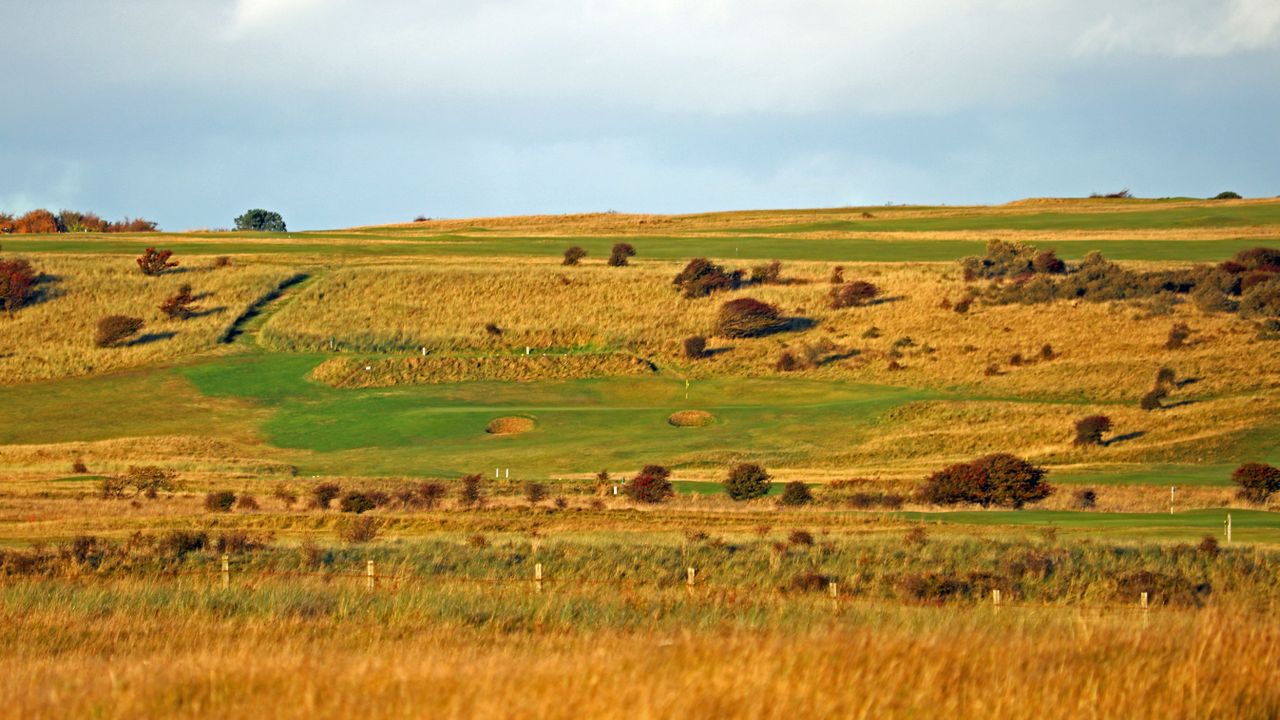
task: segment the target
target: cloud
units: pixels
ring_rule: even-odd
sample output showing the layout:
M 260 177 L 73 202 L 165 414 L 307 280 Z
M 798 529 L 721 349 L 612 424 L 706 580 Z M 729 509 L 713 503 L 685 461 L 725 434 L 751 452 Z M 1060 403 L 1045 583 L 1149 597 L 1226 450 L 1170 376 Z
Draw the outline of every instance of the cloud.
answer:
M 1084 56 L 1103 56 L 1125 54 L 1179 58 L 1199 58 L 1220 57 L 1277 48 L 1280 44 L 1280 3 L 1275 0 L 1231 0 L 1227 2 L 1180 2 L 1174 1 L 1126 8 L 1122 5 L 1112 10 L 1080 36 L 1074 46 L 1075 55 Z

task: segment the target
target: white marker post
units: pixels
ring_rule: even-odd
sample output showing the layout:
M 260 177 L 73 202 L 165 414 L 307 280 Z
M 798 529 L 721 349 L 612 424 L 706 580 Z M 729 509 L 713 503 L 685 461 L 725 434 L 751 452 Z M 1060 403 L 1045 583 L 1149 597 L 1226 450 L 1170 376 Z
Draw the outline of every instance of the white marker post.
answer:
M 1231 544 L 1232 540 L 1232 516 L 1228 512 L 1226 522 L 1226 540 L 1227 544 Z

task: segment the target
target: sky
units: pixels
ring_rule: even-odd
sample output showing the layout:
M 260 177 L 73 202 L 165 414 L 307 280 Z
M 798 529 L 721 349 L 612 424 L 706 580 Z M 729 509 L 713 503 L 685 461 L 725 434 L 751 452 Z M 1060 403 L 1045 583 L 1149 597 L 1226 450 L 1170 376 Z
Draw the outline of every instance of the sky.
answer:
M 292 229 L 319 229 L 444 217 L 599 211 L 666 212 L 914 203 L 997 203 L 1033 196 L 1076 196 L 1128 188 L 1142 197 L 1206 196 L 1230 189 L 1248 196 L 1280 196 L 1280 0 L 1 0 L 0 211 L 71 208 L 155 220 L 165 229 L 224 228 L 251 206 L 280 211 Z

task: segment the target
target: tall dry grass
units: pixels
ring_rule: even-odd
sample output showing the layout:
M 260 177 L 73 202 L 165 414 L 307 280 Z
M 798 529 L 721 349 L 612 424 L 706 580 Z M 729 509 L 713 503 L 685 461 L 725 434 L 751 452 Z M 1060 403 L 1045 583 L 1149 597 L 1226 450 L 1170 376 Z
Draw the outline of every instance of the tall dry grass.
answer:
M 131 258 L 114 256 L 76 256 L 42 255 L 33 262 L 36 270 L 50 277 L 40 284 L 40 301 L 9 316 L 0 315 L 0 385 L 64 377 L 88 375 L 165 362 L 213 349 L 233 320 L 251 304 L 291 274 L 287 268 L 244 264 L 213 270 L 210 258 L 184 257 L 178 270 L 158 277 L 143 276 Z M 93 343 L 97 321 L 110 314 L 141 317 L 146 324 L 139 335 L 121 347 L 99 348 Z M 170 319 L 158 307 L 184 284 L 191 284 L 198 299 L 199 315 L 187 320 Z

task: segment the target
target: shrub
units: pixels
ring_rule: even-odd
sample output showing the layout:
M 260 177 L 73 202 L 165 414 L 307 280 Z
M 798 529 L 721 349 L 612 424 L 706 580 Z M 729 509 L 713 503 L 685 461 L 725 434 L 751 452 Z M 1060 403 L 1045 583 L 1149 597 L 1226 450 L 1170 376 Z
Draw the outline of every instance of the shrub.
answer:
M 1210 199 L 1217 200 L 1238 199 L 1242 199 L 1242 197 L 1239 193 L 1232 191 L 1224 191 L 1219 193 Z
M 112 477 L 102 477 L 99 482 L 99 494 L 104 499 L 111 499 L 123 497 L 126 488 L 128 484 L 126 480 L 122 478 Z
M 531 481 L 526 483 L 524 487 L 524 495 L 526 500 L 531 506 L 535 506 L 547 498 L 549 494 L 547 487 L 541 483 Z
M 139 318 L 120 315 L 113 315 L 102 318 L 98 323 L 95 338 L 95 345 L 100 348 L 107 348 L 115 346 L 140 331 L 144 325 L 143 320 Z
M 1057 356 L 1053 348 L 1050 344 L 1044 344 L 1039 353 L 1040 360 L 1049 361 L 1055 359 Z
M 747 338 L 766 335 L 781 329 L 785 324 L 778 307 L 750 298 L 739 298 L 725 303 L 721 306 L 717 319 L 717 333 L 722 336 L 732 338 Z
M 706 353 L 706 337 L 699 335 L 687 337 L 683 342 L 683 348 L 685 357 L 689 359 L 699 359 L 705 357 Z
M 864 306 L 868 304 L 881 293 L 874 284 L 863 281 L 854 281 L 843 285 L 832 287 L 829 293 L 830 304 L 833 309 Z
M 71 470 L 74 474 L 81 475 L 87 474 L 89 471 L 86 465 L 82 459 L 78 458 L 72 464 Z
M 205 509 L 210 512 L 230 512 L 236 501 L 236 495 L 233 491 L 227 490 L 209 492 L 205 497 L 204 502 Z
M 1273 272 L 1280 271 L 1280 248 L 1255 247 L 1238 252 L 1234 258 L 1235 262 L 1244 269 L 1255 270 L 1261 269 Z
M 921 547 L 927 542 L 928 538 L 927 530 L 921 526 L 913 526 L 904 533 L 902 540 L 903 544 L 909 547 Z
M 790 372 L 798 370 L 803 367 L 803 362 L 791 350 L 783 350 L 775 364 L 775 370 L 782 372 Z
M 758 265 L 752 267 L 751 280 L 752 284 L 775 284 L 780 282 L 782 265 L 780 261 L 775 260 L 769 263 Z
M 801 529 L 795 529 L 790 532 L 788 536 L 788 541 L 791 545 L 798 546 L 811 546 L 815 543 L 813 536 L 809 531 Z
M 137 264 L 144 275 L 151 276 L 157 276 L 163 274 L 167 269 L 178 266 L 179 262 L 171 260 L 173 252 L 169 250 L 157 250 L 153 247 L 148 247 L 141 256 L 136 259 Z
M 502 328 L 495 323 L 490 322 L 485 324 L 484 328 L 487 335 L 494 336 L 494 337 L 501 336 L 503 332 Z
M 1177 605 L 1196 607 L 1202 603 L 1202 598 L 1211 592 L 1211 587 L 1208 583 L 1194 584 L 1182 575 L 1170 575 L 1143 570 L 1120 575 L 1116 581 L 1116 598 L 1122 602 L 1135 603 L 1142 592 L 1148 593 L 1150 604 Z
M 568 248 L 564 251 L 562 265 L 569 266 L 574 266 L 579 264 L 582 259 L 586 257 L 588 253 L 584 248 L 575 245 Z
M 237 498 L 236 505 L 237 509 L 245 511 L 255 511 L 260 510 L 260 505 L 254 496 L 249 494 L 242 494 Z
M 135 488 L 135 492 L 153 500 L 162 491 L 172 492 L 177 489 L 176 473 L 156 466 L 129 466 L 125 478 Z
M 1208 557 L 1217 557 L 1221 552 L 1219 542 L 1213 535 L 1205 535 L 1196 548 L 1199 553 Z
M 219 269 L 229 267 L 232 265 L 232 258 L 229 256 L 218 256 L 214 258 L 213 265 L 214 269 Z
M 205 549 L 208 545 L 209 541 L 207 533 L 203 532 L 180 530 L 173 530 L 162 536 L 157 544 L 160 551 L 165 554 L 176 558 L 180 558 L 185 555 Z
M 1095 490 L 1091 488 L 1077 489 L 1073 494 L 1072 499 L 1073 507 L 1082 510 L 1088 510 L 1096 507 L 1097 498 L 1097 494 Z
M 1185 342 L 1192 332 L 1191 328 L 1184 323 L 1175 323 L 1171 328 L 1164 347 L 1169 350 L 1178 349 L 1184 346 Z
M 1171 368 L 1162 366 L 1162 367 L 1158 369 L 1155 380 L 1155 386 L 1158 387 L 1166 386 L 1175 382 L 1176 378 L 1176 372 Z
M 459 504 L 464 507 L 477 507 L 483 505 L 485 500 L 481 483 L 483 478 L 478 474 L 471 474 L 463 477 L 461 481 L 461 486 L 459 492 Z
M 829 283 L 833 285 L 839 285 L 844 283 L 844 266 L 835 266 L 832 270 L 832 272 L 829 278 Z
M 796 507 L 806 505 L 813 501 L 813 496 L 809 487 L 803 481 L 793 481 L 785 484 L 783 491 L 778 501 L 780 505 L 791 507 Z
M 298 494 L 284 484 L 277 484 L 272 492 L 272 496 L 283 504 L 286 509 L 290 509 L 298 500 Z
M 357 516 L 355 517 L 347 518 L 340 522 L 337 527 L 338 536 L 343 541 L 350 544 L 372 542 L 378 535 L 378 521 L 372 516 Z
M 930 476 L 921 491 L 921 500 L 934 504 L 972 503 L 987 507 L 992 505 L 1015 508 L 1044 499 L 1053 492 L 1053 487 L 1044 482 L 1045 470 L 1027 461 L 1008 454 L 992 454 L 969 462 L 954 464 Z
M 1047 250 L 1037 253 L 1032 260 L 1032 268 L 1036 273 L 1045 274 L 1061 274 L 1066 273 L 1067 269 L 1065 262 L 1058 258 L 1054 250 Z
M 694 258 L 674 277 L 673 284 L 687 298 L 704 297 L 721 290 L 730 290 L 738 288 L 742 282 L 742 271 L 727 272 L 723 267 L 703 258 Z
M 195 312 L 194 304 L 195 300 L 191 285 L 183 284 L 175 295 L 169 297 L 161 305 L 159 309 L 169 317 L 173 319 L 189 319 Z
M 279 213 L 258 208 L 248 210 L 234 220 L 236 230 L 272 232 L 287 232 L 286 224 Z
M 437 507 L 444 498 L 446 494 L 446 488 L 444 484 L 437 482 L 429 482 L 420 484 L 417 490 L 417 494 L 423 506 L 428 509 L 433 509 Z
M 669 479 L 671 470 L 662 466 L 654 465 L 647 465 L 623 487 L 629 498 L 636 502 L 654 504 L 663 502 L 671 498 L 674 494 L 673 486 Z
M 1162 401 L 1167 395 L 1167 391 L 1163 387 L 1157 386 L 1144 395 L 1140 400 L 1139 404 L 1140 408 L 1147 411 L 1151 411 L 1163 408 Z
M 835 577 L 816 572 L 812 570 L 807 570 L 793 577 L 789 584 L 789 589 L 795 592 L 822 592 L 826 590 L 832 582 L 836 581 Z
M 341 512 L 348 513 L 361 514 L 373 509 L 377 506 L 374 499 L 363 493 L 354 491 L 350 491 L 342 495 L 339 501 L 339 508 Z
M 620 242 L 613 245 L 607 265 L 617 267 L 627 266 L 630 258 L 636 256 L 636 250 L 630 243 Z
M 1112 430 L 1112 420 L 1106 415 L 1091 415 L 1076 421 L 1074 428 L 1076 434 L 1073 444 L 1078 446 L 1091 445 L 1103 445 L 1103 435 Z
M 1239 307 L 1240 314 L 1245 318 L 1260 317 L 1280 317 L 1280 274 L 1271 279 L 1251 286 L 1240 298 Z
M 26 260 L 6 260 L 0 259 L 0 302 L 6 311 L 12 313 L 31 300 L 34 294 L 36 281 L 36 273 Z
M 25 234 L 44 233 L 55 233 L 65 231 L 60 225 L 57 217 L 47 210 L 41 209 L 36 209 L 26 213 L 13 221 L 13 232 Z
M 850 507 L 861 509 L 883 508 L 888 509 L 899 509 L 905 502 L 906 498 L 899 494 L 893 493 L 856 492 L 848 496 L 845 501 Z
M 724 483 L 725 489 L 730 498 L 736 501 L 748 500 L 763 497 L 768 493 L 771 487 L 771 477 L 763 467 L 754 463 L 740 463 L 731 468 Z
M 341 493 L 341 487 L 336 483 L 320 483 L 313 487 L 311 491 L 315 506 L 320 509 L 328 509 L 331 503 Z
M 898 592 L 906 599 L 922 602 L 942 602 L 953 598 L 970 596 L 972 592 L 972 584 L 954 574 L 931 572 L 923 573 L 907 573 L 898 578 L 896 585 Z
M 1280 470 L 1270 465 L 1261 463 L 1246 463 L 1241 465 L 1232 473 L 1231 481 L 1239 487 L 1238 496 L 1242 499 L 1255 504 L 1265 504 L 1271 495 L 1280 489 Z

